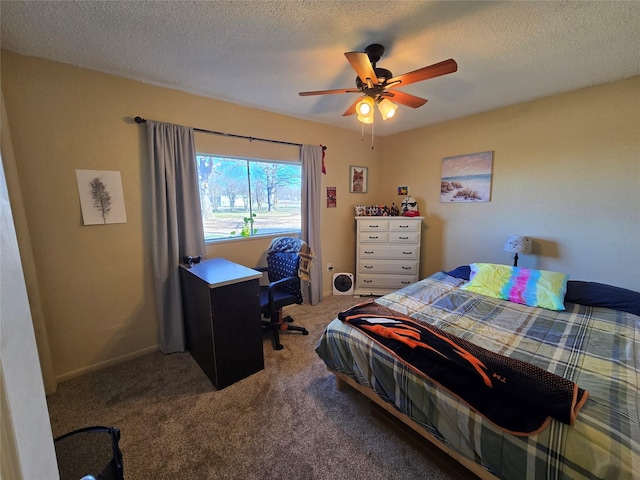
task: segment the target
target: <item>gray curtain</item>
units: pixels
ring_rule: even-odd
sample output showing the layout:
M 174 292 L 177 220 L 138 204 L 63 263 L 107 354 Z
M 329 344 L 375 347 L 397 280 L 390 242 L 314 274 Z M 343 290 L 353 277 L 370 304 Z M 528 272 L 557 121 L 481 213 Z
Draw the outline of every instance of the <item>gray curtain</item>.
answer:
M 315 262 L 310 272 L 311 282 L 310 280 L 308 299 L 313 306 L 322 300 L 323 285 L 322 280 L 321 229 L 320 221 L 321 211 L 321 206 L 323 198 L 321 190 L 322 174 L 322 163 L 323 151 L 322 146 L 302 145 L 300 153 L 302 168 L 302 239 L 308 243 L 315 255 Z
M 161 352 L 168 353 L 185 351 L 185 344 L 179 266 L 183 257 L 201 255 L 205 257 L 205 247 L 199 195 L 196 159 L 196 153 L 192 128 L 156 122 L 147 120 L 147 137 L 151 185 L 152 223 L 152 254 L 156 299 L 159 321 L 159 344 Z

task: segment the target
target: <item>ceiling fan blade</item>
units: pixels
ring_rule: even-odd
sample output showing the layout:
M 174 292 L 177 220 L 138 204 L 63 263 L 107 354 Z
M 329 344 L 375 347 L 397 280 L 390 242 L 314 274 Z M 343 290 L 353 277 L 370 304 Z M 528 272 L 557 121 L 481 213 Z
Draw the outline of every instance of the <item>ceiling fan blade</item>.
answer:
M 348 116 L 356 114 L 356 106 L 358 102 L 363 98 L 360 97 L 356 99 L 342 115 L 343 116 Z
M 372 65 L 367 54 L 363 52 L 346 52 L 345 55 L 348 60 L 362 82 L 366 84 L 369 78 L 374 84 L 378 83 L 377 77 Z
M 349 89 L 343 89 L 327 90 L 315 91 L 299 92 L 299 96 L 305 96 L 320 95 L 331 94 L 354 93 L 359 93 L 360 90 L 353 88 Z
M 421 81 L 452 73 L 457 71 L 457 64 L 452 58 L 444 61 L 409 72 L 390 79 L 386 82 L 389 83 L 400 80 L 400 87 Z
M 390 95 L 394 102 L 413 108 L 417 108 L 425 104 L 428 100 L 403 92 L 395 90 L 390 90 L 384 94 L 382 94 L 386 97 Z

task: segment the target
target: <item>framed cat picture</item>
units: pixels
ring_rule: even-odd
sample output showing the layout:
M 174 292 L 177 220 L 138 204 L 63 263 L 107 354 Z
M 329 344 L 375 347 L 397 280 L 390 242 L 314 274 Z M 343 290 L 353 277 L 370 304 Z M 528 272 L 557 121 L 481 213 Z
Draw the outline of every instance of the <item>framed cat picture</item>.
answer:
M 367 193 L 368 175 L 368 167 L 363 167 L 355 166 L 351 165 L 349 169 L 349 188 L 351 193 Z

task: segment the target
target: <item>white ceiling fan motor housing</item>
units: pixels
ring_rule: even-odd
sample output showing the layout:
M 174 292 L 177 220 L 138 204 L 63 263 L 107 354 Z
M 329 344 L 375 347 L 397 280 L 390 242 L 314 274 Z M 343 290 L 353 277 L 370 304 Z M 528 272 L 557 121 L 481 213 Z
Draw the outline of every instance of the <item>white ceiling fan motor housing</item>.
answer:
M 333 287 L 333 295 L 349 295 L 353 296 L 354 290 L 354 283 L 353 274 L 344 272 L 342 273 L 336 273 L 333 275 L 333 279 L 332 283 Z

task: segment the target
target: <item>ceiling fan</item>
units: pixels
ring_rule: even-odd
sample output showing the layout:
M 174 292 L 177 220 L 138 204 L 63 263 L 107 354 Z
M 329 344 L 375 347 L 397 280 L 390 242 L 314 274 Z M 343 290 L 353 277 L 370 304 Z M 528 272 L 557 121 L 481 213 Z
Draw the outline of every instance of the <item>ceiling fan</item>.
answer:
M 384 47 L 379 44 L 373 44 L 366 47 L 364 52 L 346 52 L 345 56 L 357 74 L 356 81 L 356 88 L 300 92 L 299 96 L 305 96 L 350 93 L 359 93 L 363 95 L 351 104 L 342 115 L 347 116 L 357 114 L 360 121 L 364 123 L 373 123 L 373 107 L 376 102 L 383 119 L 390 118 L 398 107 L 390 99 L 400 104 L 413 108 L 417 108 L 425 104 L 428 100 L 395 89 L 397 88 L 457 71 L 457 63 L 452 59 L 447 60 L 394 77 L 389 70 L 376 67 L 377 63 L 384 53 Z

